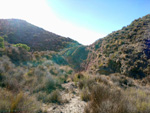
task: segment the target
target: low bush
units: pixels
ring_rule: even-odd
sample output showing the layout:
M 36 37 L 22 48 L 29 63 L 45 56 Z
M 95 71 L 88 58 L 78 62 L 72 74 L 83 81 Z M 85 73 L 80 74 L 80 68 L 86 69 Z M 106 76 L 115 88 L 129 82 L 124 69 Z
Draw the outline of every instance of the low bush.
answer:
M 60 92 L 58 90 L 54 90 L 54 91 L 49 94 L 48 94 L 45 92 L 39 92 L 37 96 L 38 100 L 40 101 L 41 100 L 45 103 L 55 103 L 59 104 L 63 102 L 62 99 Z
M 98 85 L 94 85 L 91 91 L 91 99 L 87 106 L 85 108 L 85 113 L 134 113 L 133 111 L 135 110 L 128 105 L 132 105 L 131 104 L 124 96 L 120 90 L 111 89 L 111 88 L 106 86 L 102 84 L 96 84 Z
M 15 94 L 5 89 L 0 88 L 0 113 L 4 113 L 3 112 L 7 113 L 11 112 L 12 113 L 31 113 L 36 112 L 40 110 L 40 104 L 34 100 L 30 97 L 26 95 L 21 92 L 17 94 Z
M 74 83 L 75 82 L 79 82 L 78 81 L 84 78 L 84 75 L 81 73 L 76 73 L 73 78 Z
M 140 89 L 130 88 L 126 90 L 125 93 L 127 95 L 130 102 L 134 103 L 136 109 L 136 113 L 150 113 L 150 94 L 149 90 L 144 89 Z
M 86 102 L 90 100 L 90 93 L 88 89 L 82 89 L 81 93 L 80 94 L 81 100 L 86 101 Z
M 59 91 L 57 90 L 56 90 L 52 92 L 48 98 L 49 101 L 53 103 L 59 103 L 59 105 L 62 101 L 62 99 Z

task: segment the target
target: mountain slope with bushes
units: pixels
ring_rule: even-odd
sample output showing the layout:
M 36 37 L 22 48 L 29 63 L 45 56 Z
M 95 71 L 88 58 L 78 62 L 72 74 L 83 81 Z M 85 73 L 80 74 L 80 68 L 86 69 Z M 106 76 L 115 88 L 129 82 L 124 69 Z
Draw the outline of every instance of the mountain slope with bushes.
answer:
M 91 73 L 107 74 L 114 73 L 119 73 L 135 78 L 142 78 L 147 76 L 150 75 L 150 26 L 150 15 L 147 15 L 143 17 L 135 20 L 129 25 L 125 27 L 124 27 L 120 30 L 113 32 L 107 36 L 102 39 L 100 39 L 90 46 L 89 49 L 94 51 L 89 55 L 89 56 L 87 60 L 92 60 L 88 63 L 87 70 Z
M 55 34 L 51 32 L 49 32 L 43 29 L 33 25 L 23 20 L 15 19 L 0 19 L 0 36 L 1 36 L 7 41 L 12 44 L 14 44 L 21 43 L 26 44 L 30 47 L 32 51 L 44 51 L 49 50 L 54 51 L 58 51 L 67 47 L 72 44 L 79 45 L 80 45 L 79 43 L 69 38 L 66 38 L 59 35 Z
M 0 20 L 0 112 L 23 113 L 67 112 L 68 113 L 74 112 L 97 113 L 101 112 L 106 113 L 150 113 L 150 44 L 150 15 L 145 16 L 135 20 L 129 25 L 120 30 L 116 31 L 88 46 L 84 46 L 68 38 L 60 37 L 60 36 L 46 31 L 21 20 Z

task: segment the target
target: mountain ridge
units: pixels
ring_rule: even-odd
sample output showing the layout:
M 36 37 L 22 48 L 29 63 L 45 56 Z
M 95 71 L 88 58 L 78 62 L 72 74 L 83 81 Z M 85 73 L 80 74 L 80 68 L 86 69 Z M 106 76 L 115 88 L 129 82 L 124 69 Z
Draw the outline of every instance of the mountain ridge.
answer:
M 95 51 L 93 52 L 92 52 L 88 59 L 92 59 L 88 66 L 87 65 L 87 70 L 92 70 L 93 68 L 95 72 L 99 72 L 98 71 L 102 74 L 106 72 L 111 73 L 118 72 L 124 74 L 128 76 L 135 76 L 135 78 L 145 77 L 147 75 L 149 67 L 148 65 L 150 62 L 149 63 L 150 55 L 149 43 L 150 37 L 149 39 L 150 33 L 150 14 L 147 15 L 141 18 L 134 20 L 131 24 L 126 27 L 124 27 L 120 30 L 114 32 L 108 35 L 102 39 L 100 39 L 91 45 L 90 48 L 90 49 Z M 143 61 L 143 63 L 138 63 L 136 68 L 134 63 L 136 62 L 137 64 L 137 60 Z M 121 66 L 117 68 L 119 69 L 117 70 L 113 69 L 113 65 L 114 66 Z M 140 70 L 140 72 L 135 72 L 136 70 Z M 129 69 L 130 65 L 133 68 Z M 141 73 L 141 75 L 136 75 L 139 73 Z M 141 71 L 144 70 L 145 70 L 145 72 Z M 111 62 L 108 61 L 112 60 L 111 61 Z M 133 73 L 133 74 L 130 73 L 134 72 Z M 119 64 L 116 63 L 118 62 Z M 138 69 L 141 68 L 143 69 Z
M 0 39 L 0 112 L 15 112 L 28 113 L 65 112 L 70 113 L 74 112 L 95 113 L 107 112 L 108 113 L 150 113 L 150 15 L 145 16 L 135 20 L 129 25 L 120 30 L 116 31 L 88 46 L 81 45 L 75 41 L 67 39 L 63 37 L 58 38 L 59 35 L 56 35 L 38 28 L 27 23 L 22 24 L 16 20 L 19 24 L 15 23 L 7 22 L 3 25 L 1 22 Z M 30 41 L 36 33 L 38 34 L 36 40 Z M 44 40 L 48 40 L 50 45 L 46 45 Z M 29 45 L 33 43 L 37 42 L 37 45 Z M 44 33 L 48 33 L 46 37 Z M 42 47 L 38 45 L 42 43 Z M 59 43 L 61 44 L 59 48 Z
M 31 47 L 31 50 L 44 51 L 48 50 L 51 51 L 56 51 L 56 55 L 52 55 L 52 59 L 54 59 L 55 63 L 59 64 L 60 65 L 68 65 L 68 64 L 77 71 L 88 71 L 89 73 L 96 74 L 103 74 L 120 73 L 125 75 L 128 76 L 136 78 L 141 78 L 146 77 L 149 73 L 148 71 L 150 67 L 149 66 L 149 58 L 150 54 L 149 43 L 149 39 L 148 37 L 150 36 L 149 32 L 150 20 L 150 14 L 149 14 L 141 18 L 137 19 L 136 19 L 128 25 L 117 31 L 115 31 L 111 33 L 105 37 L 98 40 L 92 44 L 88 46 L 84 46 L 73 40 L 68 38 L 62 37 L 58 35 L 48 32 L 41 28 L 39 28 L 33 25 L 21 20 L 15 20 L 15 22 L 5 22 L 3 26 L 3 24 L 2 20 L 0 20 L 0 35 L 4 37 L 5 40 L 12 44 L 24 42 L 24 44 L 26 44 Z M 19 33 L 25 31 L 26 34 L 28 30 L 31 35 L 27 40 L 22 40 L 25 39 L 21 37 Z M 21 40 L 17 42 L 11 39 L 11 34 L 10 30 L 11 31 L 15 32 L 18 40 Z M 32 38 L 36 37 L 37 35 L 38 37 L 36 42 L 36 40 L 30 41 Z M 24 29 L 22 30 L 24 31 L 20 30 L 19 32 L 17 32 L 18 28 Z M 45 37 L 45 34 L 49 36 L 48 34 L 53 37 Z M 40 44 L 44 44 L 41 47 Z M 10 20 L 5 20 L 8 21 L 12 21 Z M 5 24 L 8 26 L 4 26 Z M 20 23 L 22 22 L 23 24 Z M 16 23 L 17 25 L 14 24 Z M 9 28 L 7 27 L 10 26 Z M 33 33 L 30 32 L 32 31 Z M 36 36 L 35 35 L 37 32 Z M 7 36 L 4 35 L 9 35 Z M 22 36 L 25 37 L 24 35 Z M 33 42 L 32 44 L 30 43 Z
M 71 44 L 76 44 L 80 45 L 77 41 L 71 40 L 73 39 L 63 37 L 54 33 L 44 30 L 44 29 L 31 24 L 23 20 L 17 19 L 0 19 L 0 36 L 4 37 L 6 41 L 7 41 L 12 44 L 21 43 L 27 44 L 31 49 L 32 50 L 36 51 L 36 50 L 40 51 L 51 50 L 58 51 L 68 46 L 68 44 L 73 43 Z

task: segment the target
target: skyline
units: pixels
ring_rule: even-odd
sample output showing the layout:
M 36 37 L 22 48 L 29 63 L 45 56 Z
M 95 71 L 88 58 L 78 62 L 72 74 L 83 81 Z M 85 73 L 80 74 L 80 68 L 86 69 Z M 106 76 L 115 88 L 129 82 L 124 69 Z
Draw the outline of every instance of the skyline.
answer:
M 21 19 L 25 20 L 30 23 L 49 31 L 57 34 L 62 36 L 71 38 L 77 41 L 82 44 L 87 45 L 91 44 L 100 38 L 102 38 L 112 32 L 120 29 L 125 26 L 129 25 L 132 21 L 148 14 L 149 14 L 150 9 L 148 6 L 150 3 L 150 1 L 146 0 L 131 0 L 133 1 L 128 0 L 124 1 L 114 0 L 93 0 L 95 1 L 88 0 L 84 1 L 80 0 L 73 1 L 75 0 L 64 0 L 66 1 L 58 0 L 12 0 L 14 1 L 8 0 L 0 0 L 1 7 L 0 8 L 0 17 L 1 19 L 12 18 Z

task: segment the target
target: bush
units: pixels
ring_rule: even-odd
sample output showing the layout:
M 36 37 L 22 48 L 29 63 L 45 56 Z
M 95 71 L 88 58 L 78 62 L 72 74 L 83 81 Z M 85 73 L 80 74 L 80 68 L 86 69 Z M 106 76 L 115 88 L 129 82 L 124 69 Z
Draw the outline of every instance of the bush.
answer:
M 53 79 L 52 77 L 48 77 L 45 83 L 45 91 L 49 92 L 53 91 L 56 87 L 56 83 Z
M 122 94 L 120 90 L 110 89 L 111 88 L 103 85 L 98 84 L 100 85 L 94 85 L 91 91 L 91 100 L 85 108 L 85 112 L 88 113 L 132 113 L 133 111 L 133 107 L 132 109 L 128 106 L 131 105 L 126 99 L 123 94 Z
M 7 48 L 6 49 L 6 53 L 9 58 L 10 58 L 13 63 L 19 65 L 21 63 L 25 64 L 28 62 L 26 61 L 31 61 L 32 57 L 31 54 L 24 49 L 22 48 L 18 48 L 11 46 Z
M 13 92 L 8 91 L 5 89 L 0 89 L 0 111 L 1 113 L 5 112 L 6 113 L 10 112 L 15 113 L 13 112 L 17 113 L 15 112 L 22 113 L 32 113 L 37 111 L 41 108 L 39 108 L 40 105 L 31 98 L 26 95 L 21 92 L 17 94 L 18 95 L 11 93 Z
M 150 113 L 150 92 L 147 90 L 143 90 L 145 89 L 141 90 L 141 89 L 130 88 L 125 91 L 125 92 L 128 97 L 129 100 L 133 103 L 134 103 L 134 104 L 136 108 L 136 113 Z
M 76 73 L 74 76 L 73 80 L 76 82 L 77 82 L 85 77 L 84 76 L 82 73 Z
M 0 48 L 4 48 L 4 40 L 1 36 L 0 39 Z
M 56 90 L 52 92 L 49 97 L 48 100 L 53 103 L 61 103 L 62 101 L 62 99 L 59 91 L 57 90 Z
M 49 94 L 48 94 L 45 92 L 39 92 L 37 97 L 39 101 L 40 100 L 41 100 L 45 103 L 55 103 L 59 104 L 62 103 L 62 98 L 60 92 L 58 90 L 54 90 L 54 91 Z
M 81 93 L 80 94 L 81 100 L 86 101 L 86 102 L 90 100 L 90 94 L 88 90 L 89 89 L 84 89 L 86 88 L 82 89 Z
M 30 50 L 30 47 L 25 44 L 24 44 L 19 43 L 14 45 L 15 47 L 19 47 L 23 48 L 28 51 Z

